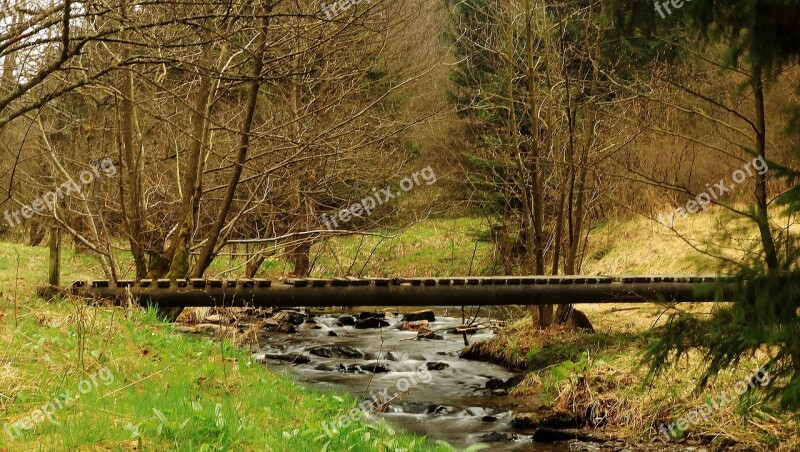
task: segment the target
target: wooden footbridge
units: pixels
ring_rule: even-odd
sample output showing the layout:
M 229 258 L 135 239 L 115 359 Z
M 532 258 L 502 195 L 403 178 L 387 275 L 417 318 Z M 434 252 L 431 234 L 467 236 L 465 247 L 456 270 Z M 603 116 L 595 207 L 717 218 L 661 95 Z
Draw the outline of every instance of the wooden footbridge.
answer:
M 76 295 L 121 300 L 129 297 L 144 305 L 151 303 L 164 308 L 216 306 L 246 307 L 343 306 L 420 306 L 537 305 L 586 303 L 689 302 L 711 302 L 721 300 L 731 300 L 737 285 L 731 278 L 715 276 L 657 275 L 635 276 L 534 276 L 405 278 L 334 278 L 330 279 L 298 278 L 275 281 L 260 279 L 223 280 L 219 279 L 158 280 L 76 281 L 68 291 Z

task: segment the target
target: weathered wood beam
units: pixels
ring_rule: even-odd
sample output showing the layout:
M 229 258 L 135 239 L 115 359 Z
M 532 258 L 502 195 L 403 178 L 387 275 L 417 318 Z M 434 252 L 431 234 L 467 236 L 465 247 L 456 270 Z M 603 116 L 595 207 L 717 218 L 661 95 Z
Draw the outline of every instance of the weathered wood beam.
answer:
M 160 308 L 213 306 L 260 307 L 325 306 L 450 306 L 473 305 L 532 305 L 623 302 L 628 303 L 661 301 L 672 302 L 707 302 L 732 299 L 736 284 L 728 278 L 663 275 L 648 276 L 492 277 L 399 278 L 392 279 L 382 278 L 289 279 L 275 282 L 261 279 L 231 280 L 196 279 L 172 281 L 166 280 L 119 281 L 114 285 L 107 281 L 75 282 L 71 291 L 77 295 L 119 300 L 130 295 L 141 304 L 157 304 Z

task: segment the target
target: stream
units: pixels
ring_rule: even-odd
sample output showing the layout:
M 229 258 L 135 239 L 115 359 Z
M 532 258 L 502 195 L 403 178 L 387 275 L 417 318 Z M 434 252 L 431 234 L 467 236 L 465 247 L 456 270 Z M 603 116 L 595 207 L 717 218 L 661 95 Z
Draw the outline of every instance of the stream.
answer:
M 313 320 L 293 321 L 297 326 L 295 334 L 268 334 L 259 339 L 260 347 L 255 353 L 257 360 L 267 363 L 270 367 L 284 369 L 300 383 L 316 389 L 346 391 L 363 400 L 376 401 L 385 408 L 380 414 L 391 426 L 447 442 L 458 449 L 477 443 L 486 443 L 492 451 L 530 450 L 548 451 L 577 449 L 564 443 L 545 444 L 532 442 L 532 432 L 512 427 L 511 421 L 516 411 L 534 411 L 538 404 L 530 399 L 531 406 L 522 405 L 520 399 L 504 397 L 508 390 L 502 388 L 515 374 L 498 365 L 459 358 L 459 353 L 464 347 L 464 335 L 449 330 L 462 324 L 460 310 L 434 310 L 436 318 L 425 325 L 438 338 L 418 340 L 416 331 L 403 331 L 397 328 L 404 318 L 401 313 L 385 313 L 385 317 L 360 320 L 382 328 L 356 328 L 353 324 L 362 314 L 356 310 L 351 312 L 318 311 L 313 314 Z M 470 343 L 491 338 L 494 331 L 486 326 L 473 331 L 467 336 Z M 596 450 L 592 444 L 584 444 L 583 450 Z M 488 324 L 489 320 L 478 318 L 476 324 Z

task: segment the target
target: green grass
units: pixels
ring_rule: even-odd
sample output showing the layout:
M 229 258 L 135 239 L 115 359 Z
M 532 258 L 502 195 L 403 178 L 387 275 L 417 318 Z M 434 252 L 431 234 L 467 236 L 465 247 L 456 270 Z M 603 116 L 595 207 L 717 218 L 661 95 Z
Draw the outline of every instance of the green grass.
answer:
M 47 248 L 0 242 L 0 399 L 1 423 L 14 423 L 65 390 L 75 391 L 80 381 L 107 365 L 115 377 L 112 385 L 99 385 L 73 405 L 56 413 L 57 426 L 45 422 L 11 442 L 0 424 L 0 449 L 17 450 L 323 450 L 448 450 L 445 445 L 395 432 L 384 424 L 357 422 L 328 438 L 321 425 L 349 411 L 357 402 L 351 397 L 305 390 L 284 376 L 251 361 L 249 354 L 226 343 L 182 336 L 144 310 L 87 306 L 81 302 L 69 300 L 51 304 L 31 297 L 36 285 L 46 280 Z M 487 237 L 485 220 L 465 218 L 424 220 L 402 231 L 383 231 L 387 237 L 363 236 L 333 237 L 315 245 L 311 254 L 314 276 L 366 275 L 371 276 L 472 274 L 479 275 L 495 274 L 492 246 L 481 239 Z M 615 221 L 596 229 L 590 239 L 584 273 L 641 273 L 690 271 L 709 265 L 707 258 L 637 221 Z M 526 343 L 539 336 L 524 332 L 506 337 L 514 342 L 501 351 L 524 367 L 552 369 L 567 361 L 578 362 L 584 351 L 614 363 L 612 372 L 602 365 L 599 370 L 627 376 L 639 345 L 595 335 L 577 335 L 571 343 L 559 334 L 547 345 L 543 336 L 534 344 Z M 74 252 L 66 239 L 62 259 L 62 282 L 102 278 L 102 272 L 93 255 Z M 650 324 L 659 313 L 642 310 L 604 315 L 613 338 L 640 330 L 638 323 Z M 242 276 L 243 258 L 222 256 L 213 262 L 209 275 Z M 634 388 L 624 381 L 606 393 L 645 413 L 653 407 L 624 394 Z M 279 256 L 266 260 L 258 276 L 276 278 L 287 274 L 292 266 Z M 124 277 L 131 277 L 130 253 L 114 252 Z M 589 316 L 597 323 L 602 315 L 594 310 Z M 641 423 L 640 433 L 650 424 Z
M 310 255 L 312 269 L 311 273 L 314 277 L 359 276 L 387 277 L 400 276 L 485 275 L 496 274 L 500 269 L 493 266 L 493 246 L 486 241 L 486 223 L 484 219 L 468 218 L 452 219 L 429 219 L 404 227 L 371 232 L 367 235 L 341 236 L 328 237 L 313 245 Z M 292 264 L 286 260 L 280 248 L 276 255 L 264 261 L 258 275 L 262 277 L 275 278 L 286 276 L 293 270 Z M 225 275 L 239 276 L 244 273 L 244 257 L 224 255 L 214 260 L 208 270 L 209 276 L 235 269 Z M 242 245 L 235 247 L 229 246 L 224 249 L 224 253 L 244 253 L 248 250 Z
M 344 414 L 357 405 L 354 397 L 308 390 L 281 374 L 251 360 L 250 352 L 232 346 L 229 342 L 175 334 L 171 325 L 160 323 L 152 310 L 88 305 L 77 299 L 50 303 L 30 296 L 36 284 L 45 279 L 47 250 L 15 244 L 0 244 L 0 284 L 4 288 L 0 303 L 0 450 L 323 450 L 452 450 L 449 446 L 393 430 L 383 422 L 357 421 L 328 437 L 322 425 Z M 96 383 L 77 400 L 61 409 L 53 408 L 55 424 L 46 419 L 12 439 L 6 429 L 56 398 L 60 402 L 66 390 L 78 395 L 94 375 Z M 99 273 L 92 258 L 65 250 L 64 259 L 64 280 L 97 277 Z M 113 379 L 100 380 L 97 371 L 106 366 Z
M 491 273 L 492 246 L 479 238 L 486 226 L 482 219 L 461 218 L 457 219 L 431 219 L 415 224 L 404 230 L 382 232 L 387 237 L 363 236 L 341 237 L 328 240 L 314 247 L 312 254 L 314 265 L 313 274 L 321 276 L 339 276 L 347 274 L 371 276 L 418 276 L 465 275 L 485 275 Z

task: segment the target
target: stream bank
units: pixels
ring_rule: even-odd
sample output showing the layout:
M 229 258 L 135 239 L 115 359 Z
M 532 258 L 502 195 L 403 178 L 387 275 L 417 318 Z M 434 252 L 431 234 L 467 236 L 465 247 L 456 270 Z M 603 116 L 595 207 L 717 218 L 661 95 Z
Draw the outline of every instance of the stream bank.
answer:
M 446 442 L 460 449 L 482 442 L 493 451 L 542 450 L 625 450 L 625 444 L 597 431 L 579 430 L 575 417 L 568 413 L 550 411 L 538 397 L 510 397 L 508 393 L 522 379 L 522 375 L 495 364 L 460 357 L 466 344 L 491 339 L 505 322 L 475 317 L 470 327 L 463 327 L 459 310 L 426 310 L 416 313 L 388 311 L 356 311 L 306 311 L 285 310 L 255 314 L 233 326 L 257 328 L 257 337 L 251 347 L 256 359 L 274 369 L 284 370 L 297 381 L 312 389 L 349 392 L 362 401 L 363 412 L 344 413 L 323 426 L 325 433 L 334 434 L 339 424 L 368 412 L 371 417 L 385 419 L 391 426 Z M 209 330 L 209 326 L 197 325 L 194 329 Z M 210 319 L 222 322 L 218 316 Z

